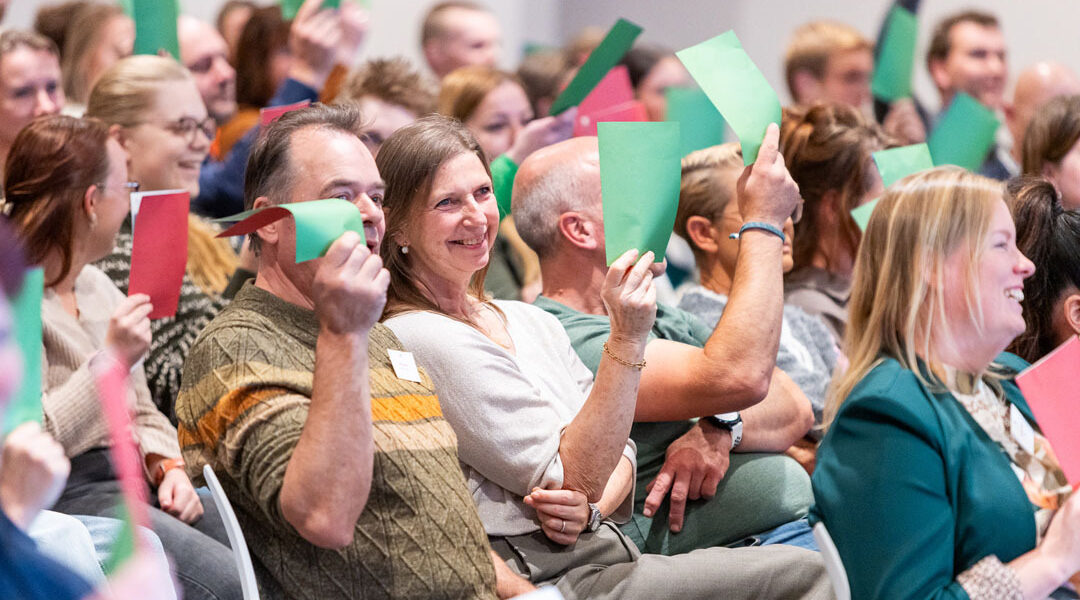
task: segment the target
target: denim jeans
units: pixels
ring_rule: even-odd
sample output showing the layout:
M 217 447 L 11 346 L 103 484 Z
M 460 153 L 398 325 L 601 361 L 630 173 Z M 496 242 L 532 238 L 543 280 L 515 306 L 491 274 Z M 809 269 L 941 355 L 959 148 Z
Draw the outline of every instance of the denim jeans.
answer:
M 784 524 L 771 530 L 747 538 L 730 547 L 749 546 L 762 546 L 779 544 L 796 546 L 817 552 L 819 550 L 813 537 L 812 530 L 806 517 Z

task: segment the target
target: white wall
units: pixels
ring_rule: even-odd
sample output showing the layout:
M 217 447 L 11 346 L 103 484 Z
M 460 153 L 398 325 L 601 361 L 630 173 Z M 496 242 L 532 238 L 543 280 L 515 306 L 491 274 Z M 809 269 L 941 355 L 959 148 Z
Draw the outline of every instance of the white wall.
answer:
M 504 27 L 504 66 L 513 67 L 525 42 L 559 44 L 586 25 L 610 26 L 620 15 L 635 21 L 646 29 L 641 38 L 678 49 L 701 41 L 733 27 L 746 48 L 784 100 L 787 96 L 782 76 L 782 54 L 791 31 L 806 20 L 832 18 L 850 23 L 870 37 L 874 36 L 890 0 L 480 0 L 492 7 Z M 920 46 L 916 72 L 916 92 L 931 108 L 937 105 L 937 97 L 921 63 L 931 26 L 945 14 L 976 5 L 1001 17 L 1010 50 L 1009 62 L 1012 75 L 1036 60 L 1054 57 L 1080 72 L 1080 36 L 1076 35 L 1080 18 L 1080 3 L 1075 0 L 923 0 L 920 13 Z M 370 56 L 402 54 L 420 63 L 421 59 L 417 43 L 420 21 L 424 12 L 436 0 L 372 0 L 372 26 L 365 53 Z M 11 0 L 4 26 L 29 27 L 37 7 L 53 0 Z M 180 0 L 183 11 L 211 21 L 224 0 Z

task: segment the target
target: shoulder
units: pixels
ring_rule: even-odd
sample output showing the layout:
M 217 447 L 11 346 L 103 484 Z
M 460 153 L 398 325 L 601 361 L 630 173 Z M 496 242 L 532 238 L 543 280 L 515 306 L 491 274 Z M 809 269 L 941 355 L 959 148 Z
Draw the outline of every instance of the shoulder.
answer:
M 106 301 L 110 309 L 124 298 L 123 294 L 105 272 L 93 264 L 86 264 L 77 276 L 75 284 L 79 293 L 88 297 Z
M 856 420 L 881 423 L 898 421 L 911 425 L 936 421 L 937 405 L 932 394 L 914 372 L 905 368 L 893 358 L 883 358 L 853 389 L 837 413 L 836 422 Z
M 518 301 L 500 300 L 492 301 L 504 314 L 509 322 L 519 326 L 524 325 L 538 331 L 548 331 L 565 332 L 559 318 L 538 306 Z

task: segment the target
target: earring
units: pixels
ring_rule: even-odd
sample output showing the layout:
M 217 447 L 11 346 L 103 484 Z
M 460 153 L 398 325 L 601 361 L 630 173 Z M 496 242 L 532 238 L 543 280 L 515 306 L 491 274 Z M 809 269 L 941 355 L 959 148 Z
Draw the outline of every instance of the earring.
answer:
M 401 254 L 406 255 L 408 254 L 409 250 L 408 244 L 405 244 L 400 247 L 400 250 Z

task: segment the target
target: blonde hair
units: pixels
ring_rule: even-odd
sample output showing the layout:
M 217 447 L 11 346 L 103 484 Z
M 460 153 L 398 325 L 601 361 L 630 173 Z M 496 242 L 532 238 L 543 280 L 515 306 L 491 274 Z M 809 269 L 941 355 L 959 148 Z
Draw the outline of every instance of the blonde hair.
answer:
M 889 188 L 873 212 L 857 253 L 844 344 L 850 364 L 846 372 L 834 379 L 826 402 L 825 421 L 828 425 L 855 386 L 877 365 L 883 354 L 897 360 L 903 368 L 910 370 L 928 387 L 944 386 L 937 375 L 940 364 L 931 349 L 931 340 L 955 337 L 956 323 L 950 323 L 945 312 L 944 287 L 959 284 L 977 335 L 982 333 L 984 322 L 977 284 L 977 269 L 996 203 L 1003 201 L 1003 184 L 956 167 L 941 167 L 906 177 Z M 945 261 L 954 251 L 968 252 L 967 268 L 962 281 L 945 281 Z M 995 364 L 979 375 L 1000 393 Z
M 110 125 L 132 127 L 140 123 L 157 101 L 157 93 L 162 84 L 179 81 L 194 81 L 187 69 L 173 59 L 148 55 L 126 57 L 105 71 L 90 93 L 86 116 L 99 119 Z M 188 215 L 188 250 L 187 271 L 196 285 L 208 294 L 221 294 L 238 264 L 238 260 L 227 240 L 216 238 L 217 232 L 213 227 L 195 215 Z
M 846 24 L 834 21 L 822 20 L 804 24 L 795 31 L 786 51 L 785 58 L 785 77 L 791 97 L 797 102 L 794 82 L 796 72 L 807 71 L 819 80 L 823 79 L 829 57 L 835 53 L 856 50 L 873 50 L 873 44 L 856 29 Z
M 682 171 L 678 206 L 674 227 L 674 232 L 684 238 L 690 245 L 696 259 L 701 262 L 700 250 L 692 241 L 687 229 L 687 222 L 691 216 L 701 216 L 713 221 L 720 217 L 729 202 L 735 200 L 723 175 L 730 169 L 742 170 L 743 164 L 740 144 L 733 142 L 694 151 L 682 159 Z
M 117 18 L 127 18 L 120 6 L 111 4 L 88 3 L 74 10 L 68 25 L 64 29 L 64 46 L 60 50 L 63 84 L 65 95 L 69 101 L 83 102 L 90 92 L 86 64 L 96 46 L 103 42 L 104 31 L 109 22 Z

